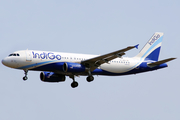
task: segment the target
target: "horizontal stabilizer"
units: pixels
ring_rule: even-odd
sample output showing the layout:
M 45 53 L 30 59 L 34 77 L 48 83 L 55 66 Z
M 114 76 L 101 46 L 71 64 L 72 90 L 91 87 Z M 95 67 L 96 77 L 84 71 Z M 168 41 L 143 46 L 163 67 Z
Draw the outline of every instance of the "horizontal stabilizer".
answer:
M 155 62 L 151 63 L 146 64 L 150 67 L 154 67 L 159 65 L 170 61 L 175 59 L 177 58 L 171 58 L 167 59 Z

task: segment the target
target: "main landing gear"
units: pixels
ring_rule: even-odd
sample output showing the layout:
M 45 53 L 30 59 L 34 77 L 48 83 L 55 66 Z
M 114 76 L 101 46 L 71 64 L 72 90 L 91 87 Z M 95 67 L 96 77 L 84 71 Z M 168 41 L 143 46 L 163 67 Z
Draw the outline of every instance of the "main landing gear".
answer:
M 90 68 L 88 72 L 89 76 L 85 79 L 89 82 L 90 82 L 94 80 L 94 78 L 91 73 Z
M 74 75 L 70 76 L 69 77 L 74 80 L 73 81 L 71 84 L 71 87 L 74 88 L 76 88 L 78 86 L 78 82 L 76 82 L 74 77 L 76 76 Z M 85 79 L 89 82 L 90 82 L 94 80 L 94 78 L 91 73 L 89 69 L 88 73 L 88 77 Z
M 24 81 L 28 79 L 27 75 L 28 71 L 29 70 L 24 70 L 25 74 L 24 72 L 25 76 L 23 78 Z
M 74 81 L 71 83 L 71 87 L 74 88 L 78 86 L 78 82 Z
M 78 86 L 78 82 L 76 82 L 74 76 L 75 78 L 74 74 L 73 76 L 69 76 L 72 80 L 73 78 L 73 82 L 71 83 L 71 87 L 74 88 L 76 88 Z
M 74 76 L 75 78 L 74 74 L 73 76 L 69 76 L 72 80 L 73 78 L 73 82 L 71 83 L 71 87 L 74 88 L 78 87 L 78 82 L 76 81 L 75 80 Z M 91 76 L 89 76 L 86 78 L 88 82 L 90 82 L 94 80 L 94 78 L 91 74 Z
M 73 78 L 73 82 L 71 83 L 71 87 L 74 88 L 78 86 L 78 82 L 76 82 L 74 77 L 75 77 L 73 74 L 72 76 L 69 76 L 72 80 Z M 94 80 L 94 78 L 91 73 L 90 68 L 88 71 L 88 77 L 85 79 L 89 82 L 90 82 Z
M 91 75 L 92 76 L 89 76 L 85 79 L 89 82 L 90 82 L 94 80 L 94 77 Z

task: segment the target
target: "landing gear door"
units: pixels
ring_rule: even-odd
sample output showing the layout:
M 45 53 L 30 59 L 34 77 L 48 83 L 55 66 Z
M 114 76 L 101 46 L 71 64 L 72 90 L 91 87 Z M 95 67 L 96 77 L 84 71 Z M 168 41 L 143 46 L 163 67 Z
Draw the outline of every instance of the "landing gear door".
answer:
M 27 61 L 31 62 L 32 60 L 32 56 L 31 51 L 27 50 L 26 50 L 26 61 Z

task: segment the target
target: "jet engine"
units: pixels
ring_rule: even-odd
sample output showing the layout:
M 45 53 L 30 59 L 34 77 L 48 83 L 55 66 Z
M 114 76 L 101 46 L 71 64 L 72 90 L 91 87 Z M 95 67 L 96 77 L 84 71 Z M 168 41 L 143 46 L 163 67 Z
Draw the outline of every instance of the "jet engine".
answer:
M 66 75 L 55 74 L 57 73 L 51 72 L 42 72 L 41 71 L 40 76 L 41 81 L 48 82 L 64 82 L 66 77 L 64 76 Z

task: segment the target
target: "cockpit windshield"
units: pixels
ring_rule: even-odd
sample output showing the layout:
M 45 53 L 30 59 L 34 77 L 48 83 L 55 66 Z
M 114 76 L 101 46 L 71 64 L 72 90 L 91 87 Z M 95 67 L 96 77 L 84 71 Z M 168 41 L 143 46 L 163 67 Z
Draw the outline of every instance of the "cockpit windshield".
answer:
M 8 56 L 21 56 L 17 53 L 13 53 Z

